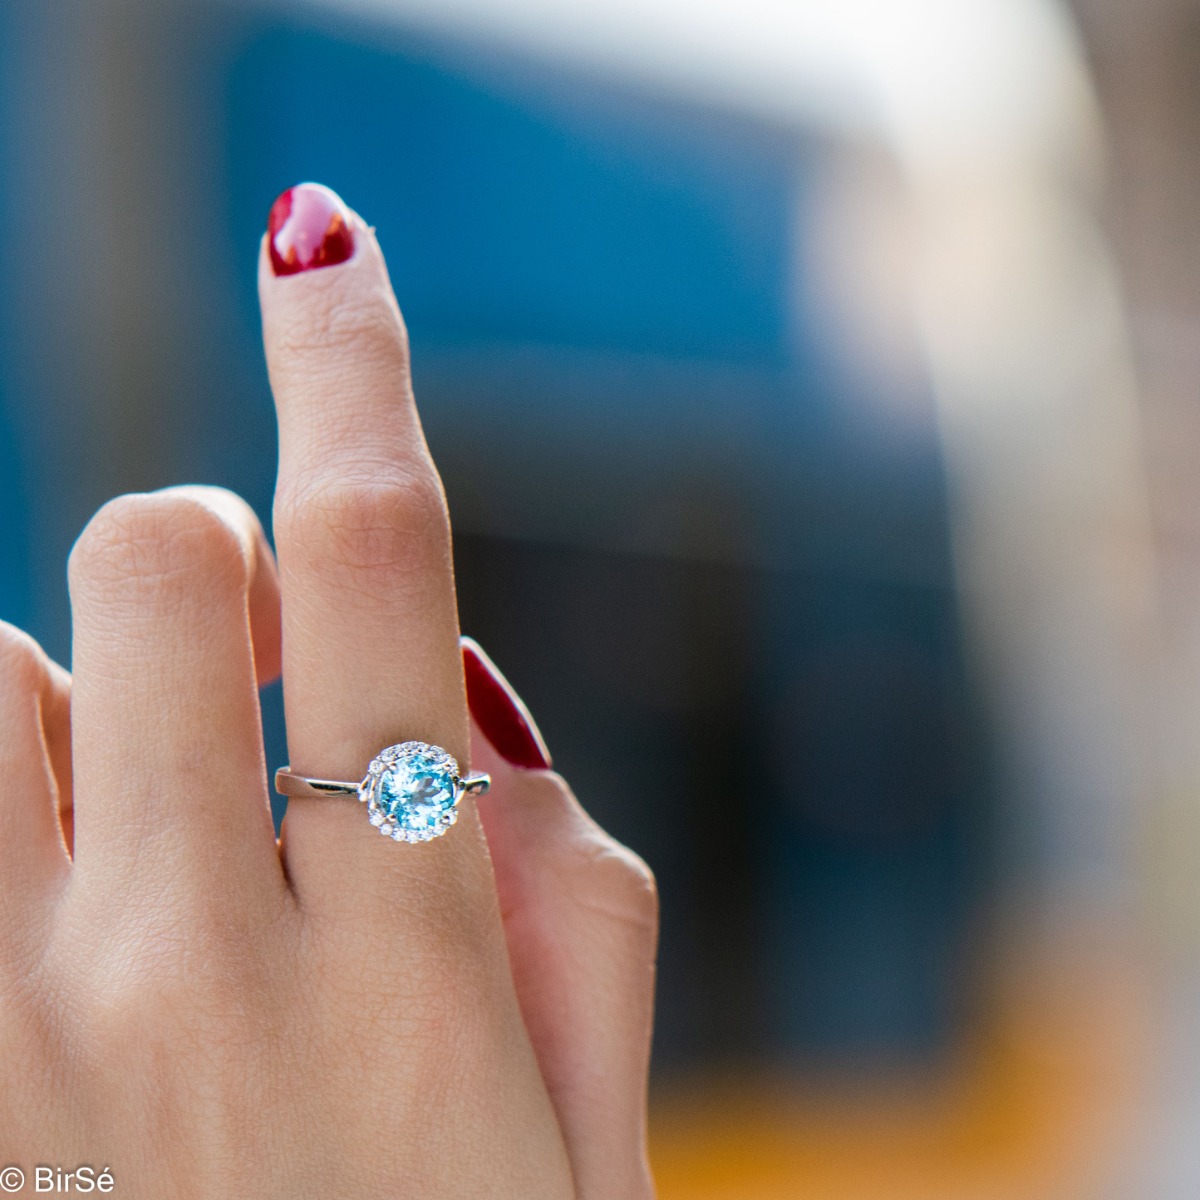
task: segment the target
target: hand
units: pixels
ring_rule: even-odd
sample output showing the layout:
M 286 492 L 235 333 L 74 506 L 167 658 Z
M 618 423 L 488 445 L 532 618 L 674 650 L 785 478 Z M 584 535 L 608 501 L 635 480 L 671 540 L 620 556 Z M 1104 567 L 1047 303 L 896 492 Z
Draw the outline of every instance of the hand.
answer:
M 71 678 L 21 632 L 0 627 L 0 1165 L 22 1165 L 32 1195 L 35 1163 L 110 1170 L 118 1197 L 382 1198 L 642 1200 L 653 1193 L 644 1159 L 644 1112 L 656 919 L 653 881 L 643 864 L 589 821 L 550 766 L 530 717 L 477 646 L 459 641 L 446 505 L 411 396 L 406 333 L 373 232 L 326 190 L 303 185 L 278 201 L 258 267 L 266 349 L 279 420 L 280 460 L 274 519 L 279 568 L 249 507 L 228 492 L 195 486 L 113 500 L 92 519 L 70 557 L 74 635 Z M 345 799 L 292 799 L 278 844 L 270 817 L 256 687 L 282 670 L 292 770 L 326 778 L 357 780 L 380 748 L 410 738 L 436 743 L 495 779 L 489 796 L 462 801 L 461 820 L 440 839 L 411 846 L 378 836 L 361 805 Z M 464 653 L 476 722 L 472 730 L 464 686 Z

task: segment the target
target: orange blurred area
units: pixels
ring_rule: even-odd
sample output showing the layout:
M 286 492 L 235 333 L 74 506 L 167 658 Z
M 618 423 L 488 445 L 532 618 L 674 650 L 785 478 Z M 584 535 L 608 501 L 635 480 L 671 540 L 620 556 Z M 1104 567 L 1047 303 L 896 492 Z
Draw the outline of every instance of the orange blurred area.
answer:
M 939 1072 L 823 1086 L 763 1075 L 673 1082 L 661 1088 L 652 1111 L 652 1158 L 661 1200 L 879 1200 L 1075 1200 L 1109 1194 L 1138 1138 L 1149 1048 L 1149 995 L 1128 954 L 1079 949 L 1096 940 L 1076 937 L 1038 954 L 1014 955 L 996 969 L 988 1006 L 973 1035 Z

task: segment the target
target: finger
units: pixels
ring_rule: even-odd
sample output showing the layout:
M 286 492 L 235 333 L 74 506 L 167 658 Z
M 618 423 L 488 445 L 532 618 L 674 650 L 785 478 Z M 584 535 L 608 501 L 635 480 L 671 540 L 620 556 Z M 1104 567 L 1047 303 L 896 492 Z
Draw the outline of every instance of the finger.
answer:
M 69 731 L 69 677 L 63 669 L 51 661 L 31 637 L 0 621 L 0 781 L 0 848 L 0 911 L 10 915 L 44 899 L 48 889 L 62 879 L 69 866 L 57 816 L 64 727 Z M 69 782 L 69 766 L 64 775 Z
M 411 389 L 407 337 L 375 235 L 328 190 L 302 184 L 279 199 L 262 252 L 259 273 L 265 347 L 279 421 L 280 460 L 274 519 L 283 595 L 284 693 L 292 770 L 299 774 L 352 781 L 362 778 L 372 757 L 385 746 L 412 739 L 443 745 L 466 769 L 469 744 L 445 497 L 424 440 Z M 443 915 L 448 926 L 461 925 L 464 908 L 494 909 L 494 894 L 483 841 L 470 800 L 463 801 L 463 818 L 450 834 L 420 847 L 399 846 L 378 836 L 359 806 L 342 800 L 292 798 L 285 822 L 284 847 L 289 876 L 305 905 L 359 911 L 372 892 L 412 913 Z M 483 916 L 475 931 L 494 938 L 500 963 L 504 951 L 498 924 Z M 288 254 L 296 244 L 309 247 L 310 264 L 326 268 L 299 271 Z M 313 251 L 331 229 L 336 253 Z M 300 236 L 315 213 L 312 236 Z
M 266 353 L 279 421 L 280 459 L 274 518 L 283 598 L 284 695 L 292 770 L 302 775 L 357 781 L 379 749 L 411 739 L 442 745 L 467 769 L 469 740 L 445 499 L 421 432 L 409 381 L 407 338 L 374 234 L 327 190 L 304 185 L 277 201 L 260 260 L 259 278 Z M 568 1163 L 514 993 L 487 848 L 472 799 L 466 798 L 457 824 L 442 837 L 417 846 L 381 838 L 353 800 L 290 798 L 282 838 L 285 865 L 325 977 L 352 991 L 367 1020 L 389 1014 L 377 1054 L 386 1069 L 419 1081 L 415 1092 L 454 1096 L 450 1104 L 468 1120 L 484 1106 L 491 1135 L 471 1148 L 479 1163 L 517 1156 L 540 1165 L 546 1195 L 558 1193 Z M 321 269 L 295 271 L 295 246 L 306 249 L 300 260 Z M 504 1096 L 501 1112 L 486 1098 Z
M 657 933 L 657 904 L 652 874 L 641 860 L 598 827 L 584 812 L 561 777 L 547 769 L 549 757 L 529 711 L 476 643 L 464 637 L 463 650 L 473 727 L 475 766 L 492 774 L 492 789 L 479 806 L 492 857 L 511 965 L 523 1017 L 563 1132 L 580 1196 L 592 1200 L 633 1200 L 654 1195 L 646 1157 L 646 1099 Z
M 110 501 L 91 521 L 72 551 L 69 571 L 74 627 L 73 726 L 76 866 L 84 878 L 153 885 L 153 895 L 206 888 L 206 895 L 224 896 L 230 887 L 283 889 L 266 790 L 255 667 L 256 657 L 265 672 L 278 660 L 278 608 L 273 560 L 255 516 L 242 500 L 220 488 L 185 487 Z

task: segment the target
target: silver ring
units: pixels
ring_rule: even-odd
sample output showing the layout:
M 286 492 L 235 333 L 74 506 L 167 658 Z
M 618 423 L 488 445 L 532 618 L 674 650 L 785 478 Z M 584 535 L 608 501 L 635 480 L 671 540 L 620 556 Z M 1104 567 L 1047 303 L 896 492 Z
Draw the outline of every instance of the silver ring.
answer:
M 310 798 L 337 797 L 354 798 L 367 805 L 371 822 L 381 833 L 397 841 L 420 842 L 442 836 L 457 819 L 459 804 L 466 794 L 484 795 L 491 785 L 487 774 L 460 776 L 457 762 L 444 748 L 417 740 L 386 747 L 371 761 L 365 777 L 359 783 L 297 776 L 286 765 L 275 772 L 275 790 L 281 795 Z

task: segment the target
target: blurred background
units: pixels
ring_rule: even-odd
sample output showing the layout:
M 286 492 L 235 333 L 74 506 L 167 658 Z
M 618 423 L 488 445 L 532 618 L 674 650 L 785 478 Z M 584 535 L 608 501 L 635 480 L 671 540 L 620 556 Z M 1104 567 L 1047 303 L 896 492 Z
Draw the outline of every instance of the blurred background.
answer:
M 1200 1172 L 1200 439 L 1200 4 L 1188 0 L 627 0 L 54 0 L 0 0 L 0 222 L 7 233 L 0 280 L 0 616 L 28 628 L 62 661 L 71 655 L 64 556 L 91 512 L 112 494 L 195 480 L 238 489 L 268 522 L 276 441 L 253 292 L 257 244 L 274 195 L 303 178 L 329 183 L 377 227 L 412 334 L 418 398 L 455 521 L 463 625 L 499 662 L 535 712 L 559 765 L 596 817 L 646 857 L 661 881 L 663 937 L 652 1105 L 652 1153 L 663 1200 L 1196 1197 Z M 269 763 L 285 760 L 279 694 L 263 694 Z

